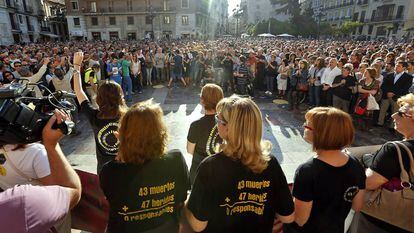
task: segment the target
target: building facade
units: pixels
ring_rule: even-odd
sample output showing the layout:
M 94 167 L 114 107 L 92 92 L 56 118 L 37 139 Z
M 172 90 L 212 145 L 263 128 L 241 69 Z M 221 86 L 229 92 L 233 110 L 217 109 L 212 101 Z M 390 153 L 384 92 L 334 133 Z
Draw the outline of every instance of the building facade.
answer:
M 40 2 L 39 0 L 0 0 L 0 28 L 1 32 L 0 40 L 0 44 L 4 45 L 8 45 L 16 43 L 29 42 L 35 42 L 39 39 L 40 35 L 40 27 L 39 22 L 41 22 L 42 17 L 43 13 Z
M 227 16 L 227 0 L 120 0 L 65 0 L 67 7 L 67 20 L 70 38 L 74 38 L 92 40 L 135 40 L 145 38 L 153 37 L 157 39 L 166 38 L 212 38 L 218 33 L 225 24 Z
M 362 23 L 363 25 L 353 32 L 351 36 L 355 38 L 368 39 L 375 39 L 404 38 L 408 39 L 413 37 L 414 29 L 414 1 L 410 0 L 308 0 L 302 3 L 311 6 L 317 18 L 323 22 L 327 22 L 333 26 L 340 26 L 346 21 L 357 21 Z
M 40 38 L 44 41 L 64 41 L 69 39 L 68 34 L 67 23 L 65 15 L 66 8 L 64 0 L 41 0 L 42 3 L 42 7 L 44 14 L 43 20 L 40 23 Z
M 285 13 L 277 13 L 277 11 L 281 6 L 277 4 L 273 4 L 268 0 L 242 0 L 241 2 L 241 6 L 244 7 L 245 23 L 250 24 L 255 24 L 264 20 L 265 21 L 269 19 L 269 18 L 273 18 L 279 21 L 287 21 L 290 19 L 290 15 Z

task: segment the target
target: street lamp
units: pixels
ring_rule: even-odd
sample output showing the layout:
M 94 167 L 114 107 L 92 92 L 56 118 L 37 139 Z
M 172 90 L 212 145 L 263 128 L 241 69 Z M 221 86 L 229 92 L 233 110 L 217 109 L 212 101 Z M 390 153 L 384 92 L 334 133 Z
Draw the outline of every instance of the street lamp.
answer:
M 243 10 L 240 6 L 241 5 L 237 5 L 236 8 L 233 9 L 233 15 L 236 19 L 236 37 L 238 37 L 239 29 L 238 30 L 239 24 L 239 18 L 241 18 L 241 15 L 242 17 L 244 11 Z
M 155 17 L 155 15 L 153 7 L 151 3 L 150 4 L 147 8 L 148 16 L 151 22 L 151 39 L 154 39 L 154 26 L 153 21 Z

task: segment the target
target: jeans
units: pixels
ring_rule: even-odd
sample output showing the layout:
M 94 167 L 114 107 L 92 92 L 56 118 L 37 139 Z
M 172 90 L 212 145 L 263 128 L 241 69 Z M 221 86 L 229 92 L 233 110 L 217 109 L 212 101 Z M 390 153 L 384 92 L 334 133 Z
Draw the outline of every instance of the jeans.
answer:
M 147 85 L 151 85 L 152 83 L 151 79 L 152 75 L 152 69 L 153 69 L 152 67 L 150 68 L 147 67 L 146 70 L 146 79 Z
M 164 68 L 156 68 L 157 77 L 157 81 L 160 82 L 164 82 L 165 80 L 165 72 Z
M 132 89 L 135 93 L 135 91 L 139 92 L 143 89 L 142 88 L 140 80 L 140 76 L 138 74 L 136 75 L 132 75 L 131 79 L 132 81 Z
M 309 95 L 310 105 L 313 106 L 320 106 L 320 100 L 321 90 L 321 86 L 310 86 L 309 91 Z
M 384 125 L 386 115 L 389 108 L 391 107 L 391 114 L 397 112 L 399 107 L 396 101 L 392 99 L 388 99 L 388 98 L 386 99 L 382 99 L 380 107 L 380 111 L 378 120 L 378 124 L 380 125 Z M 393 127 L 393 123 L 391 120 L 391 124 L 390 127 Z
M 123 78 L 123 89 L 122 87 L 124 94 L 124 96 L 125 100 L 129 101 L 132 100 L 132 81 L 130 76 L 126 76 L 124 77 Z
M 350 100 L 345 100 L 337 96 L 333 95 L 333 107 L 340 109 L 345 112 L 348 113 L 349 113 Z
M 322 90 L 321 93 L 321 105 L 324 106 L 332 106 L 332 88 L 330 88 L 326 90 Z
M 273 92 L 274 88 L 274 76 L 272 75 L 266 75 L 266 81 L 267 91 Z

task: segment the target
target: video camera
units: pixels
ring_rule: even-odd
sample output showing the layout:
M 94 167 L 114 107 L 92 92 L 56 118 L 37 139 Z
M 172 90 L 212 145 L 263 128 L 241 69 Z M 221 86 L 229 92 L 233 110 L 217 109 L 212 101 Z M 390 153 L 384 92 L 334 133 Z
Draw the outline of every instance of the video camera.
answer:
M 52 115 L 54 109 L 60 109 L 66 111 L 73 111 L 76 107 L 65 99 L 69 98 L 76 98 L 75 94 L 59 91 L 53 93 L 45 87 L 45 90 L 49 92 L 49 95 L 36 98 L 33 90 L 26 87 L 30 85 L 43 86 L 40 84 L 27 84 L 16 82 L 18 83 L 12 83 L 6 86 L 0 87 L 0 145 L 11 144 L 24 144 L 36 142 L 42 140 L 42 130 Z M 74 122 L 67 120 L 59 124 L 55 123 L 52 128 L 61 130 L 64 134 L 69 135 L 74 127 Z

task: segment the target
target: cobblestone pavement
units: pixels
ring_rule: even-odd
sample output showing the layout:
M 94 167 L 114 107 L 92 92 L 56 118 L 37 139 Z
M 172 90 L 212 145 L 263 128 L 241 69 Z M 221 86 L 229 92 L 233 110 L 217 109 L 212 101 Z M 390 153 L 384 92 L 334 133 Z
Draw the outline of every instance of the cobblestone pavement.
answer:
M 264 138 L 271 141 L 273 145 L 272 153 L 279 161 L 284 171 L 289 182 L 293 181 L 293 176 L 297 166 L 313 156 L 310 145 L 305 142 L 302 137 L 303 133 L 302 125 L 306 106 L 300 111 L 296 112 L 290 112 L 286 110 L 286 102 L 282 100 L 276 101 L 273 103 L 272 99 L 257 97 L 254 99 L 259 106 L 263 114 Z M 177 87 L 170 89 L 160 86 L 156 86 L 160 88 L 148 88 L 144 89 L 144 93 L 139 95 L 134 95 L 133 102 L 137 102 L 151 98 L 160 103 L 164 111 L 166 122 L 170 132 L 170 149 L 179 149 L 184 153 L 186 150 L 186 138 L 190 123 L 203 115 L 199 103 L 199 88 L 189 88 Z M 68 136 L 63 139 L 61 143 L 63 149 L 70 162 L 75 168 L 91 172 L 96 173 L 95 145 L 92 131 L 85 117 L 81 116 L 80 128 L 82 133 L 76 136 Z M 381 144 L 388 140 L 398 139 L 398 137 L 389 133 L 386 129 L 378 128 L 373 128 L 369 130 L 357 130 L 355 141 L 353 146 L 359 146 Z M 189 167 L 191 163 L 191 156 L 184 154 Z

